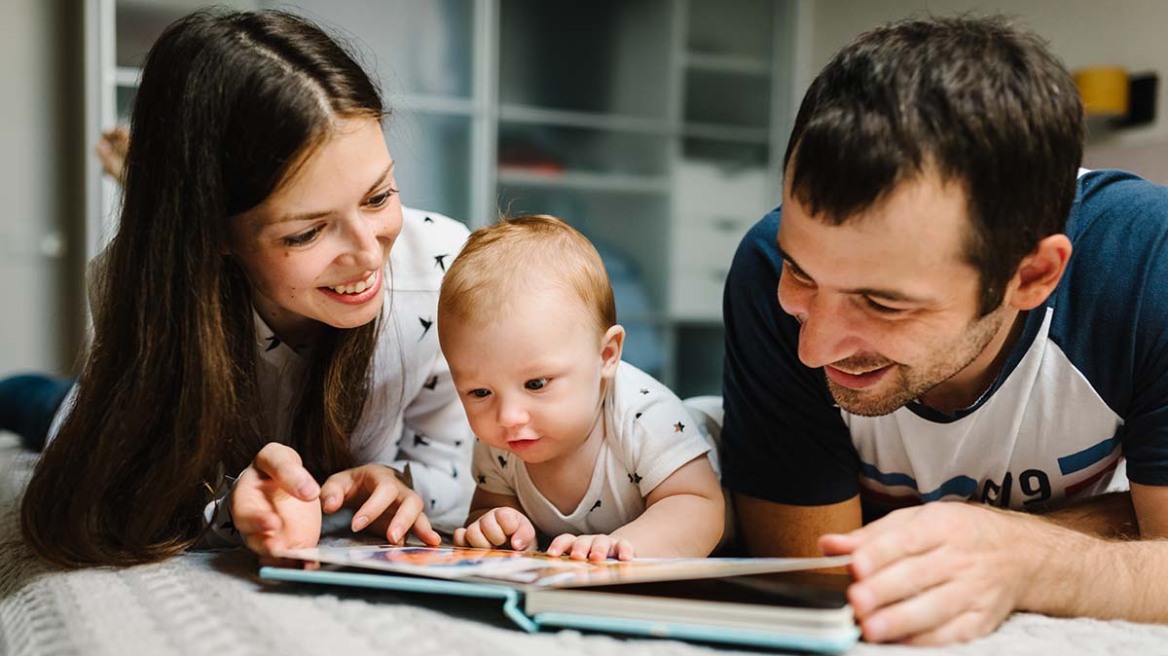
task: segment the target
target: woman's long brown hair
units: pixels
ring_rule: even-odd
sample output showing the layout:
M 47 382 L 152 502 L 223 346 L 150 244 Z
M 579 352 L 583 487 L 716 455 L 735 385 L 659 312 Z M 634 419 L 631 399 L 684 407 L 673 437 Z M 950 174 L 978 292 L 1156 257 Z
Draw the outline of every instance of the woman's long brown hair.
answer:
M 202 509 L 222 487 L 224 474 L 237 474 L 272 437 L 262 425 L 255 371 L 256 344 L 250 287 L 242 270 L 226 250 L 225 223 L 264 201 L 327 136 L 338 117 L 383 117 L 379 91 L 357 63 L 336 42 L 305 20 L 282 12 L 198 12 L 168 27 L 148 56 L 133 112 L 121 224 L 106 253 L 90 354 L 79 380 L 77 402 L 46 450 L 23 497 L 21 524 L 25 539 L 41 557 L 60 566 L 127 565 L 164 559 L 194 544 L 203 529 Z M 315 476 L 323 476 L 352 465 L 348 439 L 363 409 L 378 325 L 373 322 L 352 330 L 329 329 L 314 347 L 294 417 L 291 442 Z

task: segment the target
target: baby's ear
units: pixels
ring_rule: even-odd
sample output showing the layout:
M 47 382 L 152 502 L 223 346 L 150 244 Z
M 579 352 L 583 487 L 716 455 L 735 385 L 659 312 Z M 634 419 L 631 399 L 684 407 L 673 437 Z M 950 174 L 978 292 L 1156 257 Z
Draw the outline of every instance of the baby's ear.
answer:
M 601 345 L 602 375 L 610 378 L 615 375 L 616 368 L 620 361 L 623 348 L 623 343 L 625 336 L 625 329 L 618 324 L 613 326 L 608 329 L 602 339 Z

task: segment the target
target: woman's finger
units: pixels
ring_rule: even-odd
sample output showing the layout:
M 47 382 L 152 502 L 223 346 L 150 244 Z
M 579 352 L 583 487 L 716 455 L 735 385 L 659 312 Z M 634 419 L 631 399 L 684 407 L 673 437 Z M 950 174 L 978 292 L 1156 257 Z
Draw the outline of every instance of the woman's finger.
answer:
M 269 443 L 262 448 L 253 461 L 253 466 L 260 475 L 274 480 L 282 489 L 304 501 L 311 501 L 318 497 L 320 490 L 319 486 L 302 464 L 302 460 L 296 451 L 288 446 L 276 443 Z

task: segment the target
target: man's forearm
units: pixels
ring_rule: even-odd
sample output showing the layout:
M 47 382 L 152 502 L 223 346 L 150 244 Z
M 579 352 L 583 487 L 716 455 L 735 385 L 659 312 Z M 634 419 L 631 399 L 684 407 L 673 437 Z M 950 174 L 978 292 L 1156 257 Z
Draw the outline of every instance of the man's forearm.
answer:
M 1065 617 L 1091 617 L 1099 619 L 1123 619 L 1140 622 L 1168 622 L 1168 587 L 1162 583 L 1168 579 L 1168 540 L 1127 541 L 1103 539 L 1059 526 L 1047 525 L 1030 536 L 1038 542 L 1031 545 L 1037 556 L 1031 563 L 1033 575 L 1026 578 L 1018 609 Z
M 1042 517 L 1060 526 L 1090 535 L 1106 538 L 1129 539 L 1139 538 L 1139 529 L 1130 493 L 1122 492 L 1106 495 L 1048 513 Z

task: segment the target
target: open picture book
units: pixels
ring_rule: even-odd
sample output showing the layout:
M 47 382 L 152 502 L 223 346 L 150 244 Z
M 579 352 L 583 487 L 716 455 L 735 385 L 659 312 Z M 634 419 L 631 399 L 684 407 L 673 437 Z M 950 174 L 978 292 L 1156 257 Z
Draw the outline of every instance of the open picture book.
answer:
M 596 562 L 576 561 L 537 553 L 450 547 L 388 546 L 358 546 L 291 550 L 277 554 L 284 558 L 321 564 L 321 568 L 262 567 L 261 579 L 500 599 L 506 615 L 523 629 L 567 628 L 830 653 L 843 652 L 860 636 L 845 596 L 846 575 L 814 572 L 847 564 L 848 558 L 721 558 L 608 560 Z

